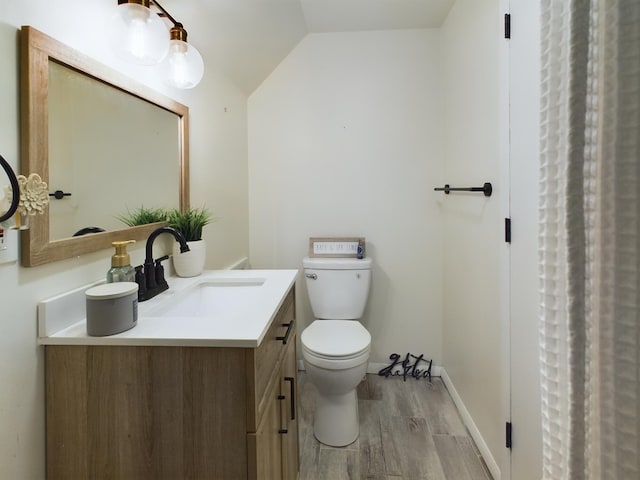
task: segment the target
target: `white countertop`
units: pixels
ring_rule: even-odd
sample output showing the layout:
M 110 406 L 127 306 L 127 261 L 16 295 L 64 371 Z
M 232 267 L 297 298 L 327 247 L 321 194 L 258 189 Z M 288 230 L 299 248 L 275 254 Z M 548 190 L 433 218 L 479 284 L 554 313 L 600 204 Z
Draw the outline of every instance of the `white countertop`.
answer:
M 262 340 L 271 322 L 296 279 L 297 270 L 211 270 L 192 278 L 167 277 L 169 289 L 150 300 L 139 303 L 137 326 L 119 334 L 101 337 L 88 335 L 86 327 L 85 298 L 84 292 L 95 283 L 38 303 L 39 343 L 45 345 L 110 345 L 147 346 L 205 346 L 228 347 L 257 347 Z M 236 282 L 253 281 L 261 285 L 247 288 L 247 301 L 240 297 L 243 293 L 229 291 L 235 298 L 233 304 L 226 305 L 223 297 L 219 299 L 220 308 L 213 308 L 205 314 L 167 314 L 177 298 L 201 284 L 209 282 L 229 282 L 230 286 Z M 158 312 L 163 312 L 166 316 L 158 316 Z

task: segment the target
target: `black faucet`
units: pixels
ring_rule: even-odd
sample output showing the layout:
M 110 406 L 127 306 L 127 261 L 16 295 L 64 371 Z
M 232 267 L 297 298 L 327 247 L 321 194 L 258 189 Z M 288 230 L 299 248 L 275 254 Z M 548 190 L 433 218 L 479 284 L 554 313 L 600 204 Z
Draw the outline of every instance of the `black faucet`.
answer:
M 180 245 L 180 252 L 183 253 L 190 250 L 184 237 L 181 233 L 173 228 L 164 226 L 166 227 L 160 227 L 151 232 L 146 242 L 146 253 L 144 265 L 140 265 L 135 268 L 135 281 L 139 284 L 138 297 L 138 301 L 144 301 L 152 298 L 169 288 L 164 276 L 164 269 L 161 262 L 169 258 L 167 255 L 155 260 L 153 258 L 153 243 L 158 236 L 163 233 L 168 233 L 173 235 L 176 240 Z

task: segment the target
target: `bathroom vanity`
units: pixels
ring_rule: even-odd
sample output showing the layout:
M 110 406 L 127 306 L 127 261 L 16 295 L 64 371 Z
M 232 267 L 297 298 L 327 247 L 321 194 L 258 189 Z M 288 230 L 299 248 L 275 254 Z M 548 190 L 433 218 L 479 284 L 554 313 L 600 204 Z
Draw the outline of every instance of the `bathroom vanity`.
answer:
M 184 479 L 297 479 L 299 468 L 295 310 L 295 270 L 236 270 L 207 272 L 197 279 L 174 279 L 168 292 L 140 305 L 138 325 L 132 330 L 108 337 L 88 337 L 81 321 L 63 327 L 53 318 L 57 308 L 39 304 L 40 340 L 46 351 L 46 448 L 47 479 L 91 478 Z M 205 311 L 186 307 L 206 300 L 207 293 L 215 298 Z

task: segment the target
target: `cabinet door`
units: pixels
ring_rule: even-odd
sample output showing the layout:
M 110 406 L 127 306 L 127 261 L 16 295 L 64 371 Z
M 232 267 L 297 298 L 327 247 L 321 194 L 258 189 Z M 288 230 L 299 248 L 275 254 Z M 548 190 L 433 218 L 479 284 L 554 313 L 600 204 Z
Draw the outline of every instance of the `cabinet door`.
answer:
M 282 424 L 286 426 L 287 433 L 282 435 L 283 471 L 283 480 L 295 480 L 298 478 L 299 464 L 298 424 L 297 369 L 296 342 L 294 338 L 288 347 L 283 361 L 281 373 L 282 375 L 282 383 L 281 390 L 284 397 L 283 414 Z
M 256 480 L 280 480 L 282 476 L 282 436 L 281 409 L 282 401 L 279 390 L 280 384 L 276 381 L 272 388 L 267 392 L 268 400 L 257 432 L 248 434 L 249 478 Z

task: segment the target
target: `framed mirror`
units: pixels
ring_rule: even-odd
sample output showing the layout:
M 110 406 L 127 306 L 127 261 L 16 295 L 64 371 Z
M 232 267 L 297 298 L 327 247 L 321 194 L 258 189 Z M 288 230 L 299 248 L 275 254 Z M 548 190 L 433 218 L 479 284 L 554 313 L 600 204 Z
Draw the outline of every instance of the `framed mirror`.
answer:
M 128 227 L 117 218 L 140 208 L 188 208 L 189 199 L 188 142 L 188 108 L 181 104 L 99 63 L 29 26 L 23 26 L 21 32 L 21 170 L 23 174 L 38 173 L 48 185 L 51 199 L 45 214 L 33 217 L 29 228 L 21 233 L 21 257 L 23 266 L 33 266 L 110 248 L 113 241 L 130 239 L 144 241 L 157 224 Z M 73 236 L 86 231 L 97 232 Z

